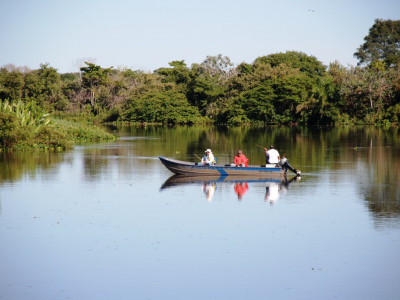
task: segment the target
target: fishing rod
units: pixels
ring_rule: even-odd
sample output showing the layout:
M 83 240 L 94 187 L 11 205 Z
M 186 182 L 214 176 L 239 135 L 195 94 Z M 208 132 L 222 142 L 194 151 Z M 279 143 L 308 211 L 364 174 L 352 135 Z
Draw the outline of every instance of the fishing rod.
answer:
M 196 156 L 198 159 L 202 160 L 202 158 L 198 156 L 198 155 L 193 153 L 195 157 Z
M 259 148 L 266 149 L 267 149 L 267 148 L 258 144 L 256 144 Z

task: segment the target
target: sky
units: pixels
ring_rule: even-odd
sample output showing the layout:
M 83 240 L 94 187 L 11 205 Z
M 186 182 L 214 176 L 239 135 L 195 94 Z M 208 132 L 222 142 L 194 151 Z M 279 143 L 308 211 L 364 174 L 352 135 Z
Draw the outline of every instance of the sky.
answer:
M 161 67 L 168 67 L 169 61 L 184 60 L 187 65 L 203 62 L 207 56 L 225 55 L 236 65 L 243 62 L 252 63 L 257 57 L 289 51 L 297 51 L 314 56 L 326 66 L 335 61 L 347 67 L 356 65 L 358 61 L 353 55 L 361 45 L 376 19 L 400 20 L 400 0 L 394 0 L 200 0 L 6 0 L 0 0 L 0 67 L 11 64 L 32 69 L 39 69 L 41 64 L 48 64 L 62 73 L 77 72 L 86 60 L 103 67 L 126 68 L 151 72 Z

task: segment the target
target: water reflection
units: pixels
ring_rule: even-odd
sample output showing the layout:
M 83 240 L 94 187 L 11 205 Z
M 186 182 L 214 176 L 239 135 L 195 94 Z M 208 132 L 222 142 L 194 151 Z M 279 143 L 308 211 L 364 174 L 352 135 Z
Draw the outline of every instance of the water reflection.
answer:
M 246 177 L 224 176 L 195 176 L 191 177 L 179 175 L 173 175 L 163 183 L 160 189 L 161 191 L 172 187 L 175 187 L 185 185 L 196 185 L 201 186 L 207 200 L 208 201 L 212 200 L 218 185 L 231 185 L 240 202 L 249 190 L 249 183 L 266 183 L 266 189 L 265 200 L 272 203 L 277 201 L 281 192 L 286 192 L 290 183 L 300 180 L 300 177 L 292 176 L 283 176 L 279 178 L 274 177 L 268 178 Z
M 341 185 L 345 176 L 349 175 L 359 196 L 361 195 L 365 205 L 376 220 L 381 219 L 385 222 L 392 218 L 400 220 L 400 136 L 398 127 L 387 130 L 371 126 L 357 127 L 319 128 L 287 127 L 237 127 L 233 128 L 193 126 L 167 127 L 147 126 L 149 127 L 126 127 L 112 128 L 121 136 L 120 140 L 114 143 L 80 146 L 69 152 L 63 153 L 28 153 L 24 152 L 14 153 L 0 152 L 0 184 L 18 182 L 25 179 L 48 181 L 54 180 L 61 172 L 78 167 L 77 173 L 84 182 L 94 183 L 110 180 L 113 176 L 123 179 L 133 180 L 138 176 L 154 177 L 160 166 L 158 159 L 160 155 L 188 161 L 196 161 L 195 153 L 202 153 L 207 148 L 212 148 L 220 163 L 232 163 L 237 148 L 241 148 L 253 164 L 264 163 L 265 155 L 256 145 L 274 144 L 280 151 L 284 151 L 291 159 L 293 166 L 302 170 L 303 174 L 327 174 L 331 183 Z M 212 199 L 216 188 L 205 187 L 208 199 Z M 237 184 L 238 197 L 245 198 L 248 191 L 241 192 L 244 188 Z
M 301 177 L 294 177 L 289 180 L 286 176 L 279 183 L 273 182 L 267 182 L 266 185 L 265 201 L 271 203 L 269 204 L 273 204 L 277 202 L 279 198 L 281 193 L 286 193 L 288 189 L 290 183 L 291 183 L 296 180 L 297 181 L 301 179 Z
M 64 153 L 44 152 L 0 152 L 0 183 L 19 181 L 24 177 L 34 178 L 43 177 L 40 175 L 46 174 L 48 178 L 52 178 L 59 171 L 53 166 L 65 162 L 66 158 Z M 68 164 L 72 162 L 67 160 Z
M 208 299 L 255 299 L 265 297 L 284 299 L 399 299 L 398 279 L 400 267 L 398 258 L 400 219 L 400 136 L 397 132 L 384 132 L 374 127 L 362 128 L 312 129 L 272 127 L 264 128 L 239 128 L 183 127 L 175 128 L 150 127 L 146 128 L 129 128 L 128 137 L 111 144 L 80 146 L 66 153 L 0 153 L 0 299 L 42 299 L 45 291 L 48 299 L 74 298 L 85 299 L 122 299 L 132 295 L 139 299 L 174 299 L 178 290 L 181 298 Z M 301 181 L 292 185 L 296 178 L 245 178 L 223 177 L 191 178 L 172 175 L 157 159 L 161 155 L 186 160 L 195 160 L 194 154 L 210 147 L 218 156 L 219 163 L 229 163 L 240 146 L 254 164 L 264 162 L 264 153 L 255 146 L 267 142 L 285 150 L 294 166 L 303 172 Z M 160 194 L 159 188 L 172 190 Z
M 216 189 L 216 184 L 214 183 L 210 183 L 206 182 L 204 183 L 203 184 L 202 189 L 204 193 L 206 196 L 207 201 L 211 201 L 214 195 L 214 193 Z
M 234 190 L 238 197 L 239 202 L 241 199 L 242 201 L 243 196 L 248 190 L 249 189 L 248 184 L 247 182 L 236 182 L 234 186 Z

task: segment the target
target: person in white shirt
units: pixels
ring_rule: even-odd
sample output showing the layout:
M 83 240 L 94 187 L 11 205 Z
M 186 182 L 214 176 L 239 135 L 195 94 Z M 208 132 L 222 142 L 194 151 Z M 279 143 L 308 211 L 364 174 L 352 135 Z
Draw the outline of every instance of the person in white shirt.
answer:
M 276 149 L 275 150 L 273 145 L 271 145 L 269 150 L 266 148 L 264 148 L 264 149 L 266 156 L 266 163 L 269 164 L 278 164 L 280 161 L 280 156 L 279 152 Z
M 213 154 L 211 150 L 212 149 L 207 149 L 201 160 L 200 164 L 207 165 L 214 165 L 215 163 L 215 159 Z

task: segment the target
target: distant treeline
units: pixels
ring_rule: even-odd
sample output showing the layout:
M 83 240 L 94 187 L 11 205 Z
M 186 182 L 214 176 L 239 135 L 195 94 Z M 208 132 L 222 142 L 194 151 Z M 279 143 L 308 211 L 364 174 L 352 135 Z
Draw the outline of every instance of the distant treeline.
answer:
M 314 57 L 298 52 L 286 52 L 259 57 L 252 64 L 242 63 L 234 68 L 228 57 L 220 55 L 207 57 L 201 64 L 192 64 L 190 68 L 182 61 L 172 61 L 169 67 L 161 68 L 149 73 L 137 70 L 104 68 L 89 62 L 82 68 L 80 73 L 59 74 L 55 69 L 44 63 L 38 70 L 24 71 L 9 65 L 0 69 L 0 100 L 34 102 L 46 111 L 59 116 L 73 116 L 84 119 L 95 119 L 101 122 L 138 122 L 176 124 L 209 123 L 220 124 L 318 124 L 322 125 L 350 123 L 363 124 L 381 124 L 398 123 L 400 116 L 400 66 L 388 68 L 379 65 L 372 66 L 346 68 L 335 62 L 326 67 Z
M 170 62 L 168 67 L 159 68 L 153 72 L 116 68 L 104 68 L 88 61 L 77 73 L 59 74 L 56 69 L 43 63 L 38 70 L 28 70 L 9 65 L 0 69 L 0 100 L 32 102 L 54 116 L 70 117 L 101 122 L 138 122 L 172 124 L 185 124 L 204 123 L 237 125 L 242 124 L 293 124 L 316 125 L 341 124 L 379 124 L 383 125 L 398 124 L 400 116 L 400 21 L 389 21 L 376 20 L 365 42 L 354 55 L 361 61 L 358 67 L 344 67 L 335 61 L 326 67 L 314 57 L 300 52 L 290 52 L 273 54 L 256 58 L 253 63 L 244 63 L 234 66 L 226 55 L 209 56 L 202 62 L 187 66 L 183 60 Z M 376 45 L 387 48 L 393 45 L 386 53 Z M 379 43 L 372 39 L 379 36 Z

